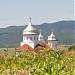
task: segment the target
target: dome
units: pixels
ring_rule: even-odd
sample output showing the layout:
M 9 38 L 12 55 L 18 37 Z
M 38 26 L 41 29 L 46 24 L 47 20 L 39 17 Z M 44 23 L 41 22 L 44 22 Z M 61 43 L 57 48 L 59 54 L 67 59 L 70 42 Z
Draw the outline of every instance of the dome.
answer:
M 41 38 L 43 38 L 43 36 L 41 35 L 38 36 Z
M 39 39 L 39 40 L 43 40 L 43 37 L 40 30 Z
M 57 41 L 57 40 L 54 34 L 53 35 L 53 31 L 50 36 L 49 35 L 47 40 L 50 40 Z
M 39 37 L 40 37 L 44 38 L 43 37 L 41 33 L 40 31 Z
M 28 28 L 24 29 L 23 34 L 39 34 L 38 30 L 37 29 L 33 27 L 32 23 L 30 22 L 27 27 Z

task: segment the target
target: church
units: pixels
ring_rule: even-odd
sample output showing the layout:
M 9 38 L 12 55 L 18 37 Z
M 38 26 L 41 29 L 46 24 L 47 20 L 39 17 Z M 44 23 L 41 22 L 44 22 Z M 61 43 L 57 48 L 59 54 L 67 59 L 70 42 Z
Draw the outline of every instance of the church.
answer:
M 48 36 L 47 43 L 45 42 L 44 37 L 43 35 L 42 37 L 41 31 L 40 31 L 33 26 L 35 25 L 32 25 L 31 19 L 30 17 L 30 21 L 27 27 L 25 27 L 27 28 L 23 30 L 23 40 L 20 44 L 20 47 L 18 49 L 19 51 L 24 50 L 32 50 L 38 48 L 47 48 L 55 50 L 57 49 L 57 43 L 58 41 L 55 36 L 52 30 L 51 34 Z

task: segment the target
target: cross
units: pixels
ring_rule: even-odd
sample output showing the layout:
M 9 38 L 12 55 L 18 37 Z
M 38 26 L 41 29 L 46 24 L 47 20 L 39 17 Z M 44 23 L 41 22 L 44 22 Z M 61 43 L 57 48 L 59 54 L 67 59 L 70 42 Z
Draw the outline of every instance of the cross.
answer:
M 30 21 L 31 23 L 31 19 L 32 19 L 30 16 Z

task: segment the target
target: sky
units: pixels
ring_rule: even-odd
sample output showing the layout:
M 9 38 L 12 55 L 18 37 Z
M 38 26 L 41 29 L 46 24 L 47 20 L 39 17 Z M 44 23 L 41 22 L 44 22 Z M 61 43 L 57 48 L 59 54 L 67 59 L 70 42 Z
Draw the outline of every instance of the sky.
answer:
M 35 25 L 41 24 L 44 23 L 51 23 L 64 20 L 74 20 L 74 11 L 75 13 L 74 9 L 75 5 L 74 4 L 75 0 L 0 0 L 0 28 L 4 28 L 10 26 L 17 26 L 15 25 L 19 26 L 26 25 L 29 23 L 29 19 L 31 16 L 32 20 L 32 24 Z

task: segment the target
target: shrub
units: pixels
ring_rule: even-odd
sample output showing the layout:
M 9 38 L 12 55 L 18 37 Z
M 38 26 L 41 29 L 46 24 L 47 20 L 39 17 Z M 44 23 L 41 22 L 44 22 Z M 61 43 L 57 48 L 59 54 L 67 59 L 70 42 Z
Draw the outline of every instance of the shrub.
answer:
M 75 51 L 75 44 L 73 45 L 69 48 L 69 51 Z

